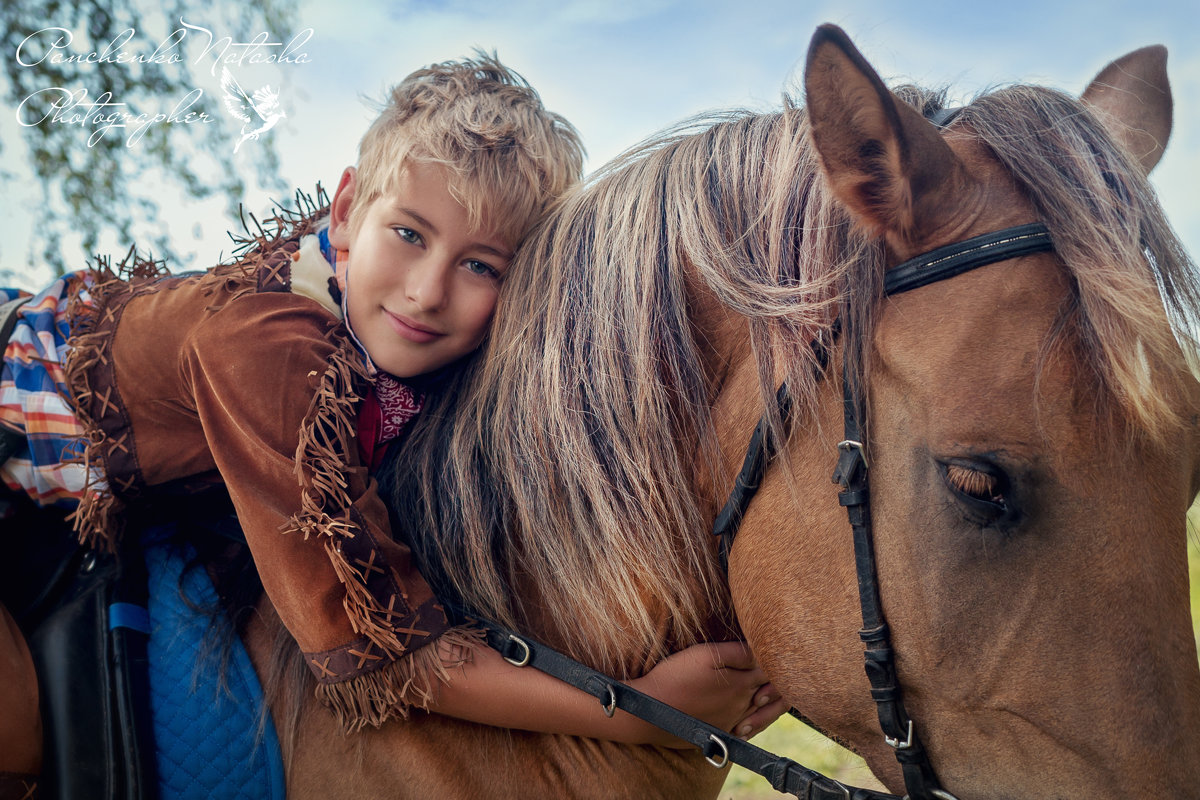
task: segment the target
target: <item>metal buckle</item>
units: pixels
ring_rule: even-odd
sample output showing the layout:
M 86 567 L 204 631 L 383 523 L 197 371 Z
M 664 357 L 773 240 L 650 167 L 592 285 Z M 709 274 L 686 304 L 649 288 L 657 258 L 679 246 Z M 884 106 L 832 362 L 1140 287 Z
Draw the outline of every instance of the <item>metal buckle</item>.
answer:
M 531 659 L 531 650 L 528 644 L 514 635 L 508 634 L 508 640 L 514 642 L 522 648 L 524 652 L 523 658 L 515 659 L 505 655 L 503 656 L 504 660 L 513 665 L 519 667 L 523 667 L 528 665 Z
M 719 759 L 712 756 L 705 755 L 705 760 L 714 767 L 720 769 L 725 767 L 729 760 L 729 753 L 727 745 L 718 737 L 713 734 L 709 734 L 709 740 L 717 744 L 721 751 Z
M 885 734 L 885 743 L 894 749 L 901 750 L 911 748 L 913 741 L 913 731 L 914 727 L 913 720 L 910 718 L 908 722 L 907 738 L 904 740 L 896 739 L 889 737 Z
M 604 704 L 602 700 L 602 705 L 606 715 L 610 718 L 613 717 L 617 706 L 617 701 L 615 691 L 611 684 L 606 684 L 605 687 L 609 697 L 609 702 Z
M 789 779 L 794 769 L 806 788 L 803 796 L 809 798 L 815 796 L 814 790 L 821 792 L 821 797 L 832 797 L 835 790 L 840 791 L 843 800 L 852 800 L 851 789 L 834 778 L 819 774 L 814 778 L 805 776 L 805 772 L 813 772 L 786 757 L 780 757 L 775 763 L 760 773 L 768 779 L 775 791 L 781 794 L 788 794 Z M 789 795 L 800 797 L 795 789 Z M 738 766 L 747 766 L 738 761 Z
M 841 793 L 844 800 L 852 800 L 852 795 L 849 788 L 837 780 L 826 776 L 821 776 L 821 784 L 819 788 L 827 795 L 834 788 L 827 784 L 833 784 Z M 809 793 L 811 796 L 812 788 L 809 788 Z
M 853 440 L 844 440 L 838 443 L 837 447 L 839 451 L 849 452 L 853 450 L 858 450 L 864 468 L 869 467 L 865 453 L 865 448 L 861 442 Z

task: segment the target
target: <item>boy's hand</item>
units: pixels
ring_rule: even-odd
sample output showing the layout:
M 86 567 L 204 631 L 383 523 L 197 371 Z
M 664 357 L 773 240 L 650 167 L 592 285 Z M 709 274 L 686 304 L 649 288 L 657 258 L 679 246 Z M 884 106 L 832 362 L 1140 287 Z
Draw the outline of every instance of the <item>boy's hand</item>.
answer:
M 632 687 L 693 716 L 745 739 L 763 730 L 786 710 L 786 704 L 758 667 L 744 642 L 722 642 L 696 645 L 673 654 L 657 664 L 643 677 L 628 682 Z M 656 729 L 649 740 L 668 746 L 689 746 L 681 740 Z
M 592 696 L 535 669 L 514 667 L 488 646 L 475 647 L 470 660 L 449 673 L 449 680 L 439 683 L 429 710 L 474 722 L 531 731 L 591 737 L 629 743 L 684 748 L 693 746 L 623 711 L 609 719 Z M 745 739 L 765 728 L 787 708 L 784 702 L 755 663 L 745 643 L 738 642 L 700 644 L 669 656 L 642 677 L 627 682 L 631 687 Z

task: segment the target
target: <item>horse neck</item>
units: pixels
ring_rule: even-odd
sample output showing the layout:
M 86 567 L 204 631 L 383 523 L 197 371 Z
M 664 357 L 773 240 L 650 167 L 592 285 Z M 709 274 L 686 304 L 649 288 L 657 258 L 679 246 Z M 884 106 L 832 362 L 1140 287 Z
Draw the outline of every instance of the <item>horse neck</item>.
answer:
M 690 322 L 694 331 L 707 387 L 707 395 L 718 453 L 714 460 L 711 453 L 692 453 L 697 469 L 695 491 L 703 506 L 714 518 L 723 504 L 744 453 L 744 447 L 764 410 L 757 403 L 758 379 L 748 320 L 724 307 L 711 292 L 693 277 L 689 277 L 687 287 Z

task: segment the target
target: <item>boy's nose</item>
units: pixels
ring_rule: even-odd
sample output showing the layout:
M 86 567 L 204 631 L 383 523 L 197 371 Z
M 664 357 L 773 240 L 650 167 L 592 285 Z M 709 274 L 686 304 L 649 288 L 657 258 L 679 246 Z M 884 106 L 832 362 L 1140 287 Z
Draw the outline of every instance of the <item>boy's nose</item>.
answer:
M 437 311 L 444 308 L 449 298 L 449 282 L 451 274 L 450 265 L 431 260 L 427 260 L 413 266 L 408 273 L 406 283 L 406 292 L 409 300 L 422 311 Z

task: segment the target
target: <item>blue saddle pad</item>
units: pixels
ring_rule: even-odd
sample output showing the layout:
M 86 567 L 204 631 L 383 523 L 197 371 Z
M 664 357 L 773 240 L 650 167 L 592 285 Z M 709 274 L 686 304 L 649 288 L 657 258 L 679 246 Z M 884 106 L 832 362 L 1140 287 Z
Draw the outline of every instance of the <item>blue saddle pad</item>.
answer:
M 219 657 L 205 651 L 204 643 L 212 625 L 228 628 L 231 624 L 224 614 L 214 617 L 204 610 L 216 608 L 218 597 L 204 568 L 183 569 L 193 553 L 167 543 L 146 541 L 149 600 L 148 604 L 150 635 L 148 641 L 149 678 L 161 798 L 212 798 L 222 800 L 285 800 L 285 780 L 279 743 L 270 716 L 262 717 L 263 691 L 241 640 L 232 635 L 233 649 L 222 676 Z

